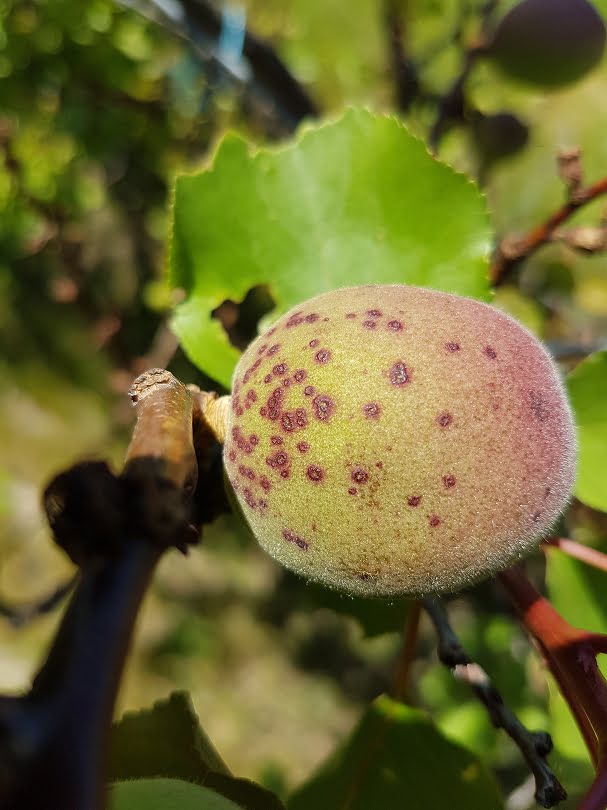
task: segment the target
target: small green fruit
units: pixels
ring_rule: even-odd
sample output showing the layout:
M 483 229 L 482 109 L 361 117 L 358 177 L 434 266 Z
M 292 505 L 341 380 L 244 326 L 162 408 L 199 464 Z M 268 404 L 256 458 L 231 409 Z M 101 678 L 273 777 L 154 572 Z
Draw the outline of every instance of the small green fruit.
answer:
M 588 0 L 522 0 L 505 15 L 498 25 L 488 52 L 504 72 L 522 81 L 548 87 L 557 87 L 577 80 L 595 66 L 602 57 L 606 36 L 605 25 L 600 15 Z
M 455 591 L 497 572 L 534 548 L 568 502 L 574 475 L 575 441 L 571 413 L 556 369 L 544 348 L 525 328 L 494 308 L 474 300 L 415 287 L 392 285 L 343 289 L 319 295 L 286 314 L 251 344 L 236 367 L 224 454 L 226 472 L 245 517 L 263 548 L 290 569 L 338 589 L 371 596 L 417 595 Z

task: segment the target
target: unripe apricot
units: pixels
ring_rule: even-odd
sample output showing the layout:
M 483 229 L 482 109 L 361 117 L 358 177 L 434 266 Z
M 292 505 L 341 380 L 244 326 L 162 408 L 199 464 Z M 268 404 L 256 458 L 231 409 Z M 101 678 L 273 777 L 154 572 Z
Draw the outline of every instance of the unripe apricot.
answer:
M 546 350 L 524 327 L 491 306 L 470 299 L 411 286 L 389 285 L 342 289 L 319 295 L 281 317 L 244 352 L 236 369 L 224 451 L 225 470 L 246 519 L 263 548 L 294 572 L 338 589 L 370 596 L 415 595 L 455 591 L 497 572 L 534 548 L 568 502 L 574 476 L 575 440 L 571 414 L 557 371 Z

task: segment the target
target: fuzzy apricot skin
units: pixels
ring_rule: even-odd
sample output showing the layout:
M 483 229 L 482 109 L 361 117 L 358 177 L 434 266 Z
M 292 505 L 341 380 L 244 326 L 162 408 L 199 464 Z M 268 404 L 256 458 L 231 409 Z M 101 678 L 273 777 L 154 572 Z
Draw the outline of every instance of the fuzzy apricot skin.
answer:
M 571 413 L 555 364 L 535 337 L 510 317 L 479 301 L 411 286 L 391 285 L 341 289 L 319 295 L 284 315 L 248 347 L 235 370 L 224 455 L 226 474 L 245 517 L 260 545 L 288 569 L 337 589 L 369 596 L 425 595 L 456 591 L 493 575 L 533 549 L 554 523 L 570 498 L 575 466 L 575 433 Z

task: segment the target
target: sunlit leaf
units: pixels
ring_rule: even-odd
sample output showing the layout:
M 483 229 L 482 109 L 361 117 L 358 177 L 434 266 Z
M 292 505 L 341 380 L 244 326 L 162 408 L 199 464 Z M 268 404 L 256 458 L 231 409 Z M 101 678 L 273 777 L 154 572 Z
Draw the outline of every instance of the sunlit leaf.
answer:
M 186 289 L 187 300 L 179 306 L 172 325 L 192 360 L 211 376 L 228 386 L 237 354 L 212 312 L 225 298 L 240 302 L 251 287 L 267 283 L 276 305 L 274 315 L 325 290 L 365 283 L 410 283 L 484 299 L 489 297 L 486 261 L 491 236 L 484 201 L 472 183 L 429 155 L 424 144 L 412 136 L 395 118 L 376 116 L 362 110 L 350 110 L 337 122 L 307 128 L 285 148 L 252 152 L 245 142 L 230 134 L 221 142 L 211 166 L 202 173 L 178 177 L 175 188 L 170 268 L 173 285 Z

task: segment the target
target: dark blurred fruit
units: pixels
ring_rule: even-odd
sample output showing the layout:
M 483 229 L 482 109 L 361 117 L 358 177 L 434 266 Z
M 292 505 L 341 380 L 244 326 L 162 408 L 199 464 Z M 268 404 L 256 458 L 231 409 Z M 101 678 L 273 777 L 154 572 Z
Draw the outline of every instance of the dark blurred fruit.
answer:
M 504 112 L 488 115 L 478 112 L 470 118 L 470 125 L 474 136 L 475 144 L 484 164 L 491 164 L 500 159 L 513 155 L 525 146 L 528 140 L 529 132 L 528 127 L 518 118 L 510 113 Z
M 498 25 L 488 52 L 504 72 L 522 81 L 549 87 L 557 87 L 577 80 L 597 64 L 603 53 L 606 36 L 605 24 L 598 12 L 587 0 L 523 0 L 505 15 Z

